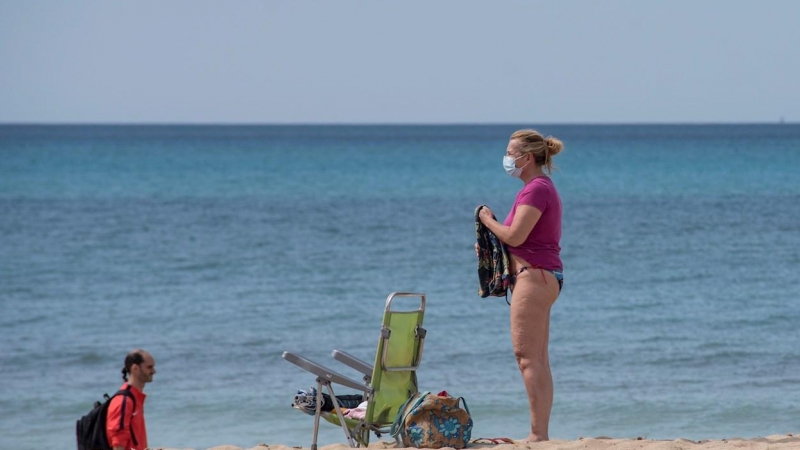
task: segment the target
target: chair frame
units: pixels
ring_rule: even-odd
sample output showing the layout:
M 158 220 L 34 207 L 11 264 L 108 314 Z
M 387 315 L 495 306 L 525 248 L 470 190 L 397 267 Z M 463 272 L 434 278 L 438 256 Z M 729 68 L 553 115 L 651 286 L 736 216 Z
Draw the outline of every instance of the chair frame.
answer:
M 329 393 L 340 425 L 351 448 L 369 446 L 369 432 L 374 432 L 379 439 L 383 433 L 388 433 L 390 423 L 373 423 L 371 406 L 377 392 L 372 383 L 374 375 L 381 371 L 390 372 L 409 371 L 415 373 L 421 362 L 426 330 L 421 327 L 421 319 L 415 330 L 415 338 L 418 344 L 416 352 L 413 356 L 412 366 L 387 367 L 388 342 L 392 331 L 383 324 L 376 354 L 376 361 L 380 366 L 380 370 L 342 350 L 333 350 L 331 354 L 334 359 L 354 369 L 364 375 L 361 382 L 355 380 L 292 352 L 284 352 L 282 356 L 288 361 L 317 376 L 317 393 L 313 435 L 311 450 L 317 450 L 317 446 L 320 418 L 322 418 L 323 388 Z M 334 391 L 333 383 L 363 392 L 364 400 L 369 405 L 364 419 L 353 424 L 354 419 L 349 419 L 352 426 L 348 426 L 347 419 L 344 417 Z M 421 313 L 424 319 L 426 295 L 422 293 L 400 292 L 393 292 L 387 298 L 384 310 L 384 321 L 387 313 Z M 420 305 L 418 309 L 409 311 L 392 310 L 392 301 L 402 297 L 420 297 Z M 402 447 L 401 441 L 397 439 L 398 447 Z

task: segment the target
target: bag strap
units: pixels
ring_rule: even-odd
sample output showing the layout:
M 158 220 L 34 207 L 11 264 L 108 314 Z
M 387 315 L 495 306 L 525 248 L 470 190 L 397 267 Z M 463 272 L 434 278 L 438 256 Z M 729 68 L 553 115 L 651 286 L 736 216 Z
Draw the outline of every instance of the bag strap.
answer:
M 110 404 L 111 399 L 117 396 L 123 396 L 131 399 L 133 403 L 133 412 L 136 412 L 137 408 L 137 403 L 136 399 L 134 395 L 130 390 L 131 386 L 129 383 L 126 388 L 118 390 L 115 394 L 110 397 L 107 402 Z M 138 440 L 137 440 L 132 427 L 132 415 L 129 425 L 129 429 L 134 445 L 138 445 Z M 120 425 L 122 425 L 124 418 L 121 414 L 120 421 Z
M 109 400 L 115 397 L 120 395 L 125 396 L 129 398 L 133 401 L 134 411 L 136 411 L 137 406 L 137 402 L 135 397 L 131 391 L 130 390 L 130 385 L 128 385 L 125 389 L 121 389 L 116 392 L 112 396 L 107 399 Z
M 467 405 L 466 401 L 464 397 L 460 397 L 458 398 L 463 404 L 464 408 L 468 414 L 470 414 L 471 417 L 471 414 Z
M 400 407 L 391 428 L 390 433 L 391 436 L 396 438 L 402 428 L 402 425 L 411 411 L 424 401 L 425 397 L 431 392 L 429 391 L 418 393 L 419 396 L 411 407 L 407 408 L 408 405 L 415 396 L 409 397 Z

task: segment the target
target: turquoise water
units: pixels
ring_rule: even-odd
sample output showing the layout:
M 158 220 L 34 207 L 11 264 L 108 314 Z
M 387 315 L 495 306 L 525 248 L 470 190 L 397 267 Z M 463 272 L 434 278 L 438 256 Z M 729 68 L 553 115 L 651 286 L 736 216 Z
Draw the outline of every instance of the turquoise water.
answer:
M 0 126 L 0 416 L 0 449 L 72 448 L 74 423 L 102 393 L 116 390 L 123 356 L 131 347 L 144 347 L 156 357 L 158 373 L 146 390 L 150 446 L 206 448 L 226 443 L 248 448 L 262 442 L 309 446 L 312 420 L 289 407 L 294 391 L 314 384 L 314 377 L 281 359 L 282 350 L 292 350 L 356 377 L 328 356 L 335 347 L 371 361 L 385 297 L 392 291 L 418 291 L 428 294 L 427 340 L 419 377 L 422 390 L 445 390 L 467 398 L 475 423 L 474 436 L 524 436 L 527 432 L 527 403 L 508 337 L 508 308 L 503 299 L 477 297 L 473 209 L 484 202 L 504 217 L 521 185 L 503 173 L 501 161 L 509 134 L 522 126 L 7 126 Z M 674 438 L 755 437 L 798 430 L 800 378 L 800 280 L 800 125 L 538 126 L 566 143 L 554 177 L 564 204 L 563 258 L 567 283 L 553 310 L 550 352 L 556 391 L 550 437 L 564 439 L 591 436 Z M 341 431 L 331 426 L 321 428 L 320 445 L 345 442 Z

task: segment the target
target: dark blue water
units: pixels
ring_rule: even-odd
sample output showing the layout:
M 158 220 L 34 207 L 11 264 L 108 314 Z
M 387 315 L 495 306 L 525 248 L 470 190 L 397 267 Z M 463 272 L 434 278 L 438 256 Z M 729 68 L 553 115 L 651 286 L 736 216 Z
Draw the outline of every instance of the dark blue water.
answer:
M 288 407 L 295 390 L 310 387 L 315 378 L 281 359 L 281 352 L 290 349 L 349 373 L 328 356 L 333 347 L 372 360 L 385 296 L 394 291 L 419 291 L 428 294 L 428 337 L 419 377 L 422 390 L 445 390 L 467 398 L 475 421 L 474 436 L 524 436 L 527 431 L 527 403 L 508 337 L 508 309 L 503 300 L 477 297 L 473 209 L 484 202 L 504 217 L 521 185 L 503 173 L 501 162 L 509 134 L 522 126 L 278 126 L 228 127 L 0 126 L 0 448 L 72 447 L 74 422 L 103 393 L 117 389 L 123 354 L 137 346 L 155 355 L 158 373 L 146 390 L 150 446 L 205 448 L 228 443 L 248 448 L 262 442 L 309 446 L 312 420 Z M 754 437 L 787 432 L 797 427 L 800 380 L 800 280 L 800 125 L 598 126 L 539 126 L 565 143 L 554 178 L 564 205 L 565 290 L 553 310 L 550 351 L 556 390 L 550 437 L 564 439 L 591 436 L 674 438 Z M 341 430 L 324 426 L 320 444 L 344 442 Z

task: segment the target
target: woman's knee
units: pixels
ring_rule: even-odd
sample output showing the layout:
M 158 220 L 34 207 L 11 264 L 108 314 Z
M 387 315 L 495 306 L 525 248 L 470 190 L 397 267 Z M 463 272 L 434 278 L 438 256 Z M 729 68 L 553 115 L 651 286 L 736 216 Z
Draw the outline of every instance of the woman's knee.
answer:
M 519 369 L 524 373 L 528 372 L 539 373 L 544 373 L 549 369 L 546 358 L 530 355 L 523 351 L 516 349 L 515 348 L 514 353 Z

